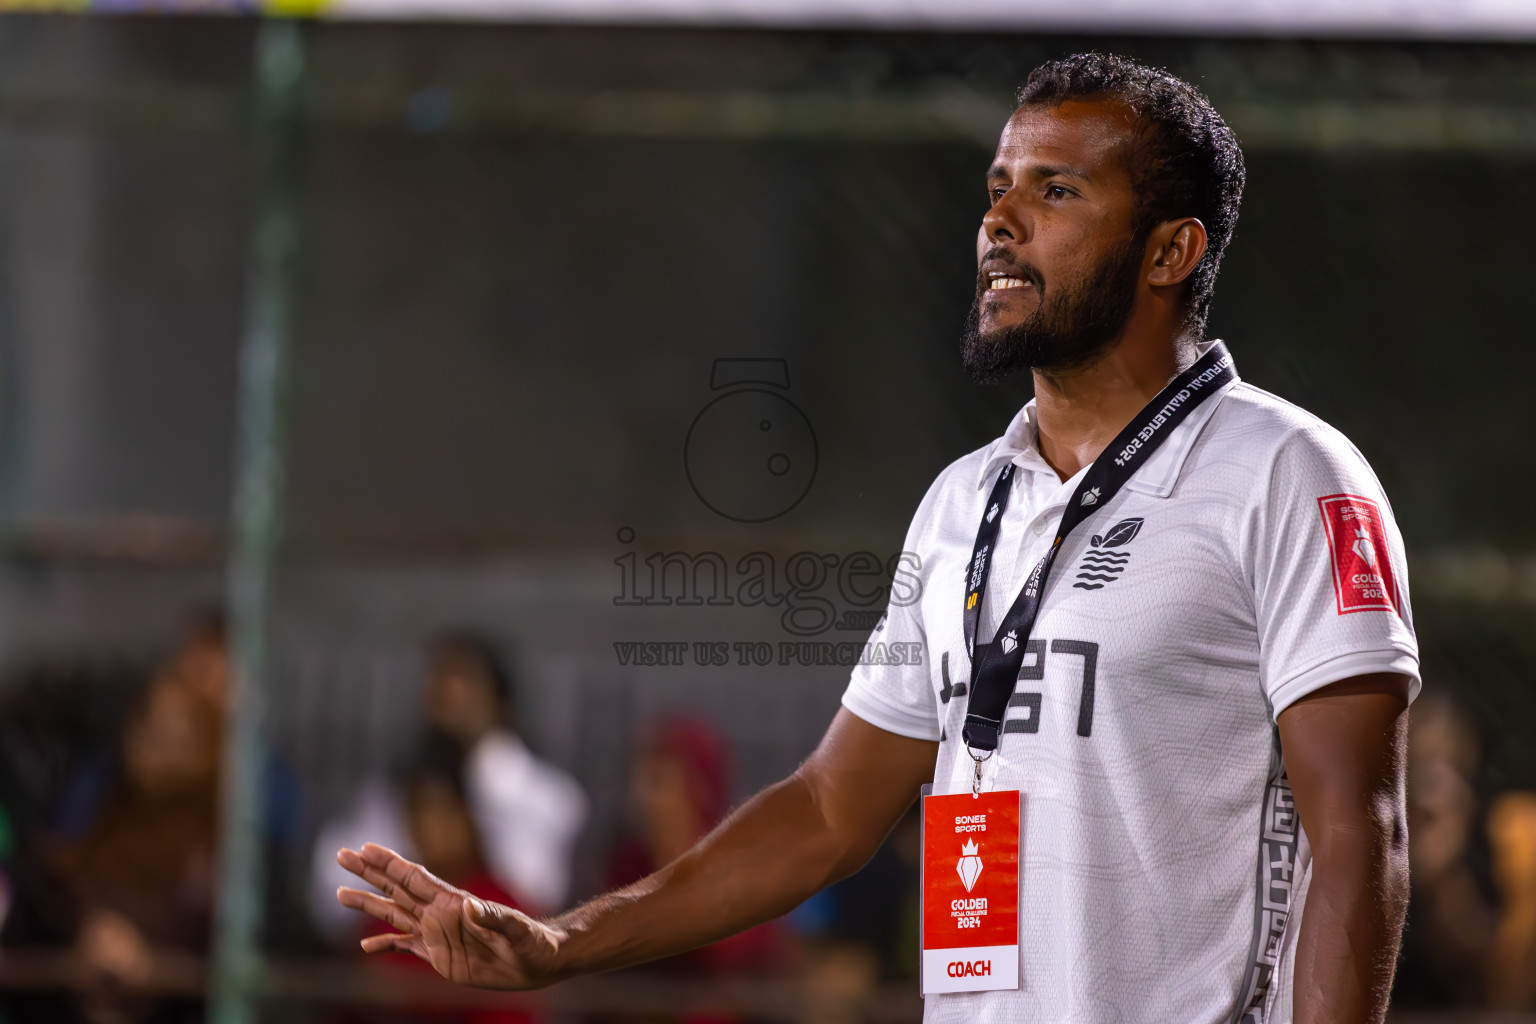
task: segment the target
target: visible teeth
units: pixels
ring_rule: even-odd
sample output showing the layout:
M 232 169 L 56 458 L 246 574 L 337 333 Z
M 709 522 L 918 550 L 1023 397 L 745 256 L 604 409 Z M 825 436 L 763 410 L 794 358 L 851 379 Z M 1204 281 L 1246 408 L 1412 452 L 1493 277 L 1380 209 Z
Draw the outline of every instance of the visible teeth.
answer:
M 998 276 L 991 279 L 989 285 L 989 290 L 999 290 L 1024 287 L 1026 282 L 1018 278 L 1005 276 Z

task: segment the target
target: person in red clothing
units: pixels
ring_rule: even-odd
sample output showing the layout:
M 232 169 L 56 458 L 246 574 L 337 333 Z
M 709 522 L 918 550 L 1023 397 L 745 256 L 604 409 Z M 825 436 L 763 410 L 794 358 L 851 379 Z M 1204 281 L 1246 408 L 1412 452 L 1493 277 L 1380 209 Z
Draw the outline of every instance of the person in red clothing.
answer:
M 605 881 L 610 889 L 624 886 L 645 877 L 681 855 L 724 819 L 730 808 L 732 788 L 731 756 L 724 740 L 712 726 L 699 719 L 676 717 L 662 720 L 648 731 L 631 776 L 631 794 L 638 831 L 620 842 L 612 852 Z M 773 921 L 734 936 L 662 961 L 661 969 L 699 975 L 775 970 L 785 967 L 789 954 L 787 932 Z

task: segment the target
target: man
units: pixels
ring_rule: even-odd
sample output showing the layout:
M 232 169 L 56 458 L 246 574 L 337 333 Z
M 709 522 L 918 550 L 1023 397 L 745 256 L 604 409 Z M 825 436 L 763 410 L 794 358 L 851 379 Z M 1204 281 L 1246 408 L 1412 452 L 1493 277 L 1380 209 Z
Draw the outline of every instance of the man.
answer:
M 368 950 L 412 950 L 455 981 L 523 989 L 708 942 L 779 914 L 865 862 L 926 781 L 939 793 L 1022 792 L 1017 988 L 928 996 L 928 1021 L 1112 1022 L 1380 1022 L 1385 1012 L 1407 892 L 1402 766 L 1407 704 L 1419 686 L 1400 539 L 1378 482 L 1351 444 L 1312 416 L 1236 380 L 1223 346 L 1202 342 L 1217 267 L 1235 222 L 1244 169 L 1234 136 L 1198 91 L 1168 74 L 1097 53 L 1049 63 L 1030 75 L 987 177 L 990 206 L 978 234 L 978 293 L 962 347 L 968 370 L 983 380 L 1030 368 L 1036 395 L 998 441 L 946 468 L 919 507 L 905 546 L 921 558 L 922 597 L 888 609 L 884 638 L 925 644 L 924 666 L 860 666 L 821 745 L 793 776 L 757 795 L 690 851 L 644 881 L 545 922 L 470 901 L 378 846 L 338 854 L 342 863 L 384 892 L 341 891 L 341 902 L 391 922 L 399 934 L 369 940 Z

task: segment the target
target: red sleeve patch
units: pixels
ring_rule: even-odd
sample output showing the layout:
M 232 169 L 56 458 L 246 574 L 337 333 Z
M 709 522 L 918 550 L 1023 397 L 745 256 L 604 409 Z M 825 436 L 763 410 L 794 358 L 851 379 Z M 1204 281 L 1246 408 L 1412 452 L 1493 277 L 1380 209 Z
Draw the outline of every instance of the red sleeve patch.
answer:
M 1379 505 L 1370 499 L 1346 493 L 1318 498 L 1330 551 L 1338 611 L 1341 615 L 1359 611 L 1376 610 L 1399 612 L 1399 596 Z

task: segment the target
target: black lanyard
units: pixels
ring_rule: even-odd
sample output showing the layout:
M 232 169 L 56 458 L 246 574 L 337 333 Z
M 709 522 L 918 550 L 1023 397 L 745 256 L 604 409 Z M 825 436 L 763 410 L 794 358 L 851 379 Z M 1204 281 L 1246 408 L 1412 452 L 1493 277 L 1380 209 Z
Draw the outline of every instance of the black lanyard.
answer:
M 1015 601 L 1000 624 L 992 644 L 975 644 L 978 620 L 1002 519 L 1010 496 L 1014 465 L 1006 464 L 992 490 L 967 570 L 964 610 L 965 641 L 971 650 L 971 679 L 963 738 L 969 750 L 988 752 L 996 749 L 1007 705 L 1023 663 L 1027 641 L 1039 611 L 1040 597 L 1059 549 L 1075 527 L 1112 500 L 1135 472 L 1190 413 L 1236 375 L 1231 357 L 1222 343 L 1217 342 L 1194 364 L 1169 383 L 1113 441 L 1086 472 L 1067 504 L 1051 547 L 1031 571 Z

